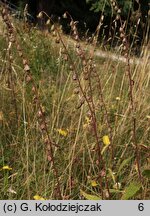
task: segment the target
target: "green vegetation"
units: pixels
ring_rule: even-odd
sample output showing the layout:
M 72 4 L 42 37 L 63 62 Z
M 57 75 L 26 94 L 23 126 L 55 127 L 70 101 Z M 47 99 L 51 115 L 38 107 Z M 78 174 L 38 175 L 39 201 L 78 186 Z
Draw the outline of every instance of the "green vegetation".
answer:
M 140 63 L 131 63 L 131 46 L 128 42 L 124 23 L 118 30 L 118 40 L 120 44 L 119 53 L 123 55 L 126 61 L 124 62 L 110 58 L 103 58 L 95 56 L 96 45 L 100 28 L 90 40 L 80 42 L 76 22 L 66 13 L 63 17 L 67 19 L 71 29 L 71 37 L 63 34 L 61 27 L 49 20 L 48 24 L 49 32 L 41 32 L 35 28 L 9 17 L 7 9 L 1 8 L 1 12 L 3 19 L 2 23 L 5 33 L 0 28 L 0 66 L 1 70 L 0 77 L 0 193 L 0 199 L 114 199 L 149 199 L 149 177 L 150 161 L 149 157 L 150 139 L 150 81 L 148 56 L 149 52 L 148 47 L 143 47 L 143 56 Z M 102 16 L 99 23 L 104 23 Z M 107 49 L 103 43 L 101 47 Z M 115 50 L 113 54 L 119 55 Z M 45 15 L 41 13 L 39 17 Z

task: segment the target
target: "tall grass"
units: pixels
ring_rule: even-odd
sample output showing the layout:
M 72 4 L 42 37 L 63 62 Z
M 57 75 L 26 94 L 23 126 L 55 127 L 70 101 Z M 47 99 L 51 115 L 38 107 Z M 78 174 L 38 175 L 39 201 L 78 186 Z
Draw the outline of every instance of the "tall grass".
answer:
M 94 55 L 99 32 L 102 27 L 104 17 L 101 16 L 99 25 L 91 43 L 81 42 L 76 23 L 68 13 L 64 14 L 70 24 L 71 37 L 64 35 L 60 27 L 49 18 L 47 22 L 50 33 L 39 32 L 36 28 L 29 28 L 26 23 L 21 23 L 11 18 L 5 4 L 1 9 L 2 16 L 6 34 L 0 37 L 1 48 L 0 59 L 1 72 L 0 77 L 0 133 L 1 137 L 0 146 L 0 181 L 1 199 L 32 199 L 36 194 L 45 199 L 149 199 L 149 176 L 150 112 L 150 79 L 148 59 L 148 48 L 143 48 L 143 55 L 142 64 L 130 64 L 130 46 L 125 29 L 125 25 L 121 19 L 120 11 L 117 5 L 117 14 L 114 22 L 120 22 L 119 39 L 126 62 L 115 61 L 110 58 L 103 59 Z M 41 12 L 38 17 L 45 16 L 45 12 Z

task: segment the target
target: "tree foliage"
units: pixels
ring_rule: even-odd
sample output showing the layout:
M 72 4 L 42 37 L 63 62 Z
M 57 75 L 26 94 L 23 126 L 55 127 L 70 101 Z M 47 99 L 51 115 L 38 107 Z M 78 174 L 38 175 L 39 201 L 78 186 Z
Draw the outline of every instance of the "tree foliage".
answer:
M 95 12 L 100 12 L 98 11 L 104 12 L 105 15 L 111 15 L 109 14 L 113 13 L 111 2 L 114 3 L 110 0 L 87 0 L 85 1 L 89 4 L 91 4 L 91 10 L 93 10 Z M 131 0 L 121 1 L 123 0 L 118 0 L 117 2 L 120 9 L 121 7 L 123 15 L 127 15 L 129 12 L 129 11 L 133 9 L 133 1 Z

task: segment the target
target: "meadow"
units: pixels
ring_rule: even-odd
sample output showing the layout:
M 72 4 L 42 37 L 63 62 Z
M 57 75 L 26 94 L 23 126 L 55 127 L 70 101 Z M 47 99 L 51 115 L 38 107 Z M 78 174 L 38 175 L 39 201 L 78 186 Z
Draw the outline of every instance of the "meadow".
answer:
M 140 199 L 149 199 L 150 189 L 149 185 L 150 171 L 150 81 L 149 44 L 142 44 L 140 62 L 134 62 L 131 52 L 133 43 L 129 43 L 125 25 L 121 20 L 120 13 L 116 17 L 116 22 L 121 22 L 121 28 L 117 28 L 119 49 L 115 50 L 112 46 L 108 51 L 117 56 L 123 55 L 125 62 L 110 58 L 94 55 L 98 50 L 105 46 L 107 52 L 107 46 L 98 43 L 98 35 L 103 24 L 104 16 L 100 17 L 99 25 L 93 37 L 81 41 L 76 22 L 68 13 L 64 14 L 64 18 L 68 18 L 71 31 L 70 36 L 63 33 L 61 26 L 49 19 L 46 24 L 49 31 L 42 31 L 27 24 L 25 19 L 20 21 L 10 16 L 6 7 L 1 7 L 0 32 L 0 199 L 46 199 L 88 199 L 92 200 L 109 199 L 115 200 Z M 44 12 L 40 12 L 39 17 L 45 16 Z

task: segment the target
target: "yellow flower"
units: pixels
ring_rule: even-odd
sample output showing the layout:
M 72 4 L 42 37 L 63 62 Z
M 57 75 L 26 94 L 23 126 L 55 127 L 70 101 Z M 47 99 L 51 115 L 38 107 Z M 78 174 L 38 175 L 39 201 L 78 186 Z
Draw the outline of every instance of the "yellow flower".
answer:
M 110 145 L 110 140 L 108 136 L 106 135 L 104 136 L 103 136 L 102 140 L 103 138 L 103 143 L 106 145 Z
M 92 187 L 96 187 L 98 185 L 96 181 L 95 180 L 91 180 L 91 185 Z
M 65 130 L 61 129 L 57 129 L 58 133 L 63 136 L 66 137 L 68 134 L 69 133 Z
M 86 123 L 83 124 L 83 128 L 85 129 L 89 127 L 87 126 L 90 126 L 91 120 L 90 118 L 86 116 L 85 118 L 86 122 Z
M 8 166 L 4 166 L 0 169 L 3 170 L 12 170 L 12 168 L 7 165 Z
M 35 195 L 33 198 L 36 200 L 46 200 L 44 198 L 38 195 Z
M 88 124 L 92 123 L 91 122 L 90 118 L 86 116 L 85 118 L 87 123 Z
M 120 97 L 116 97 L 116 100 L 119 101 L 120 101 Z

